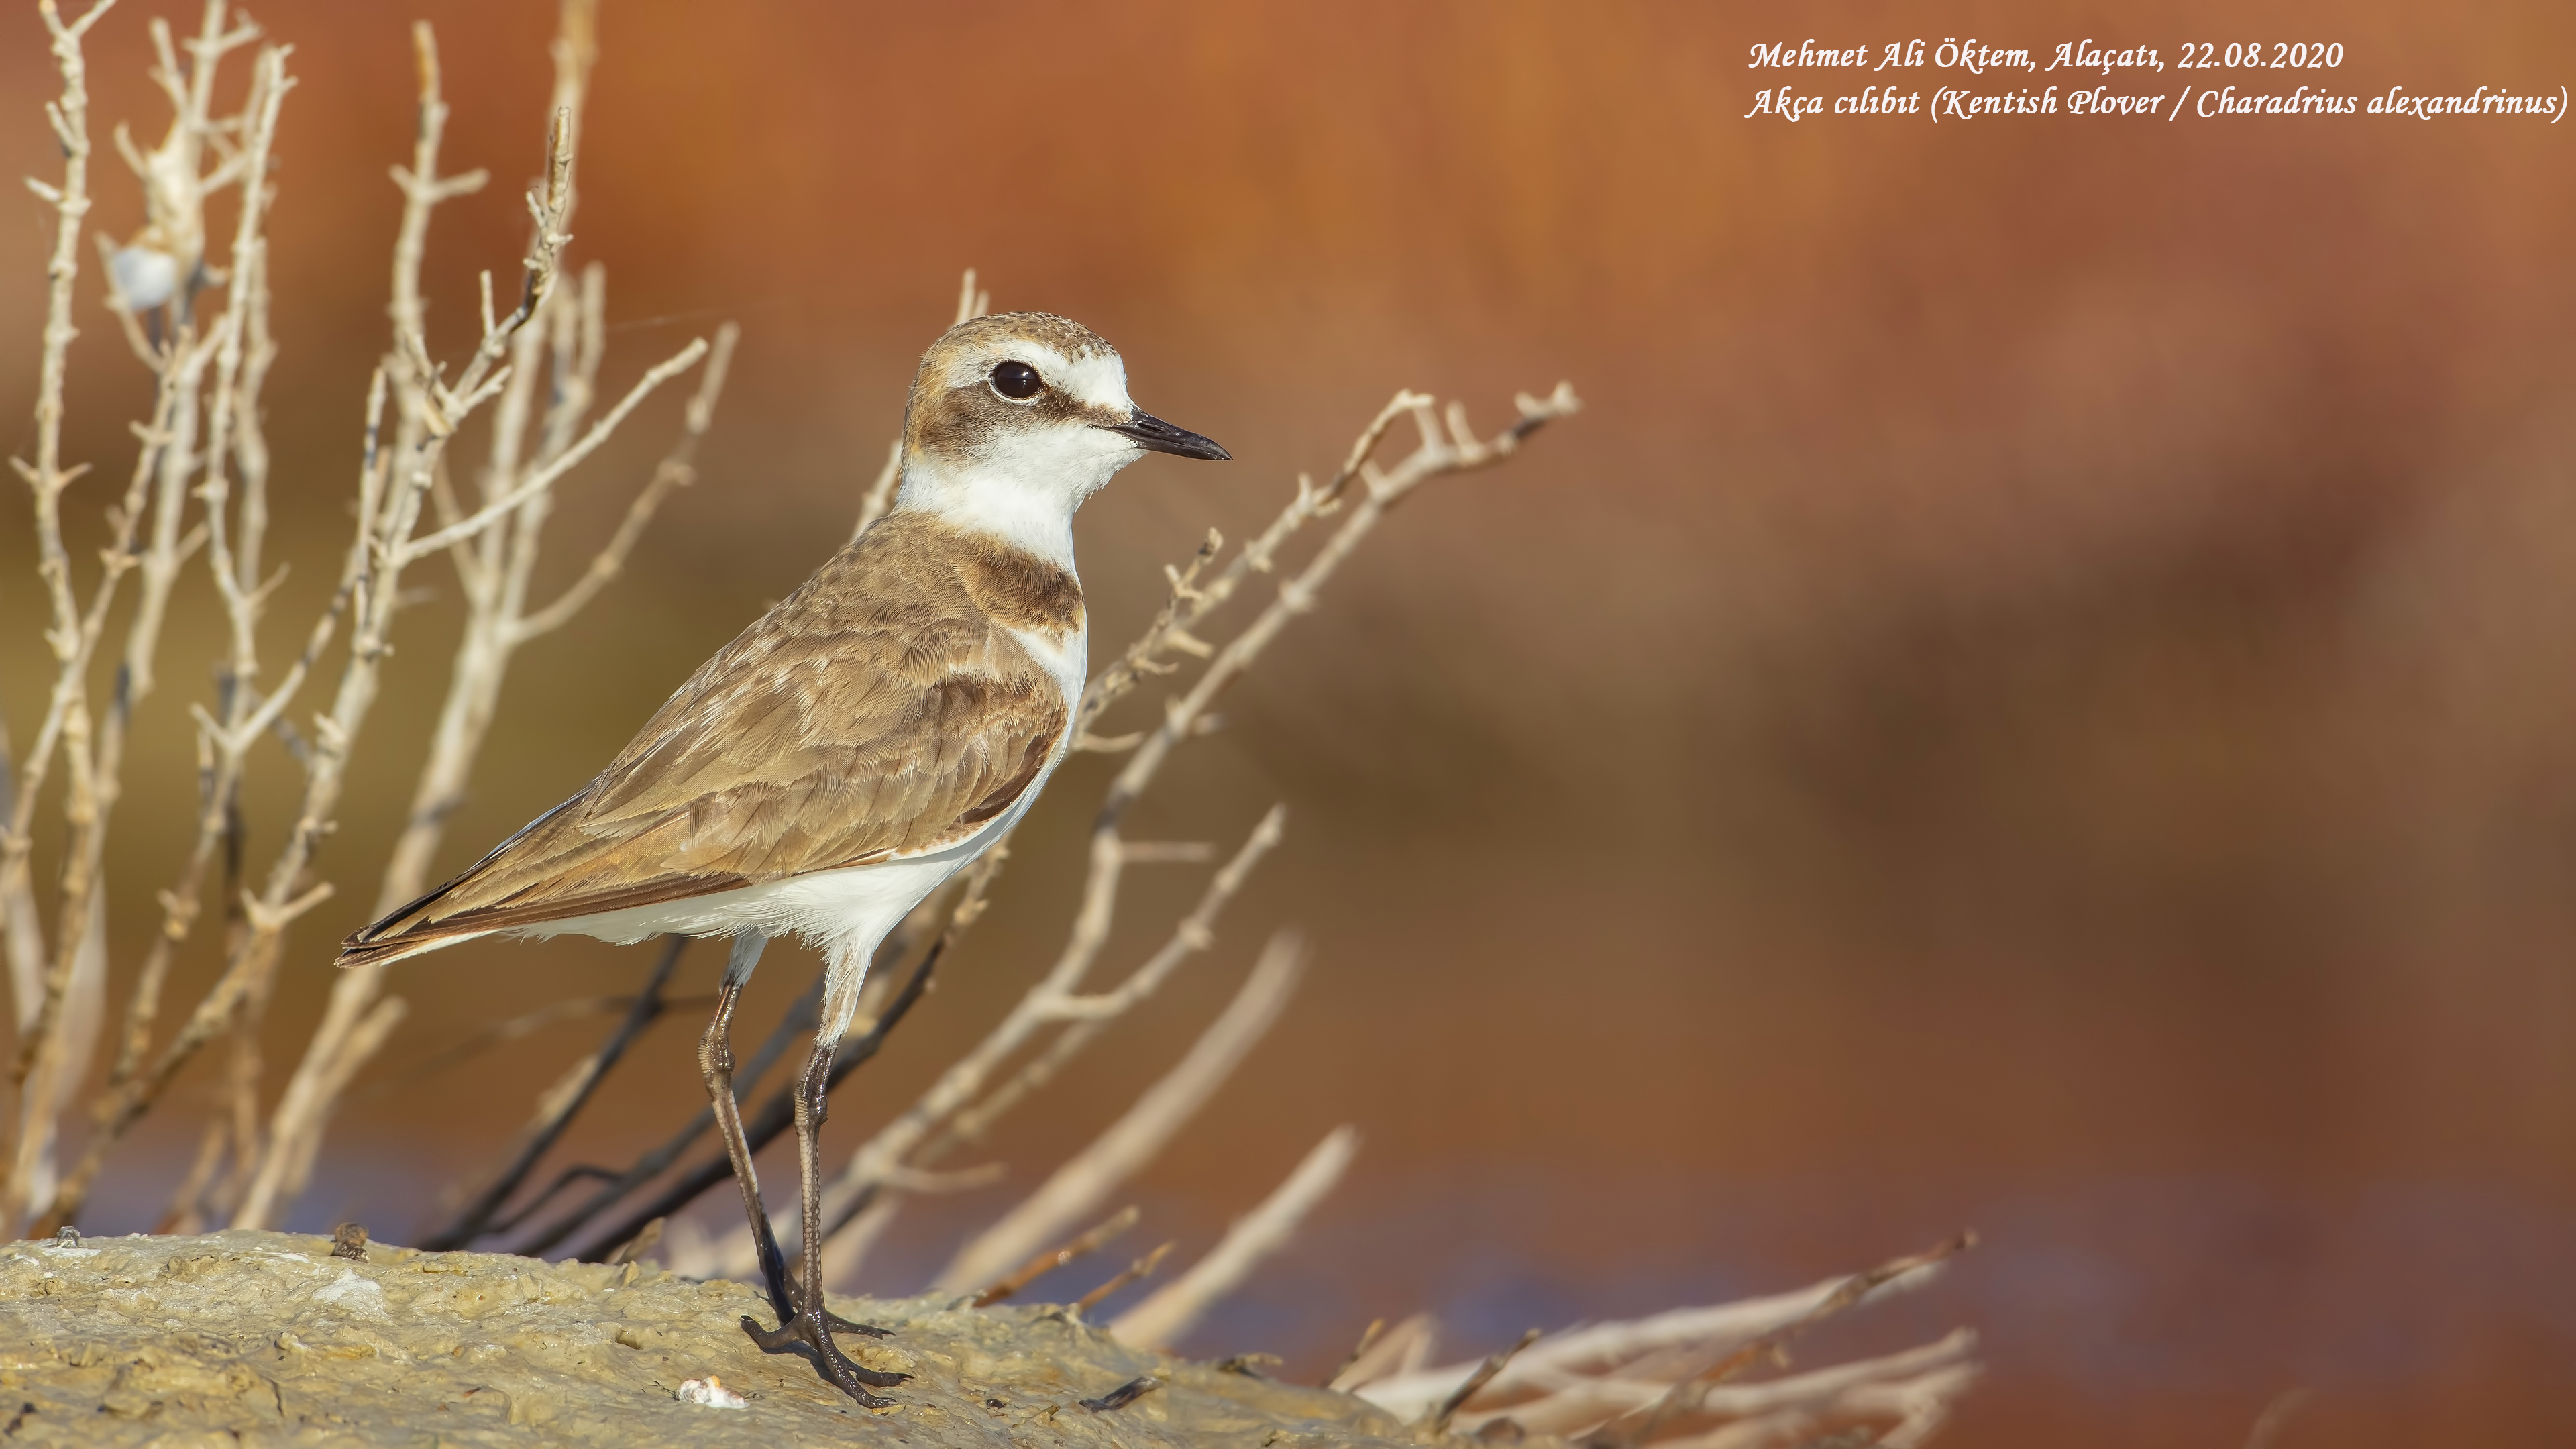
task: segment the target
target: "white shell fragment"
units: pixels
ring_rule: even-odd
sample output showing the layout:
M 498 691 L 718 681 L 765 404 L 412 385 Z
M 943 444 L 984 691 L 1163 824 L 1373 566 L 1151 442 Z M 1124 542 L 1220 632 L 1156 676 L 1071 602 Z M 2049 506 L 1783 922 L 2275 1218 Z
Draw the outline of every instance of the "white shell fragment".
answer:
M 744 1396 L 722 1385 L 720 1378 L 710 1375 L 706 1380 L 692 1379 L 684 1381 L 674 1395 L 679 1401 L 712 1407 L 738 1409 L 746 1407 L 748 1401 Z

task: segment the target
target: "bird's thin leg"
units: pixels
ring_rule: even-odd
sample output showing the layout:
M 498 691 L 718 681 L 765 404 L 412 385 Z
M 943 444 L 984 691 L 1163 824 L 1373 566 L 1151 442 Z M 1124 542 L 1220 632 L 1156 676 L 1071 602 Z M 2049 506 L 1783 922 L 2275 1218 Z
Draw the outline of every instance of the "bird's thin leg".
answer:
M 818 1132 L 824 1119 L 838 1032 L 821 1033 L 798 1084 L 795 1113 L 801 1170 L 801 1299 L 806 1310 L 775 1330 L 765 1331 L 746 1315 L 741 1326 L 764 1350 L 775 1351 L 799 1342 L 813 1350 L 825 1375 L 863 1407 L 889 1407 L 894 1401 L 867 1392 L 865 1386 L 885 1387 L 905 1381 L 907 1374 L 867 1369 L 844 1355 L 831 1336 L 835 1327 L 884 1336 L 886 1330 L 845 1320 L 827 1310 L 822 1276 L 820 1235 L 822 1187 Z
M 751 931 L 735 935 L 715 1014 L 703 1036 L 699 1052 L 701 1070 L 754 1237 L 761 1271 L 773 1308 L 782 1325 L 794 1316 L 795 1307 L 788 1283 L 785 1262 L 764 1206 L 753 1161 L 741 1123 L 733 1081 L 734 1063 L 730 1049 L 730 1022 L 740 994 L 761 954 L 767 938 Z

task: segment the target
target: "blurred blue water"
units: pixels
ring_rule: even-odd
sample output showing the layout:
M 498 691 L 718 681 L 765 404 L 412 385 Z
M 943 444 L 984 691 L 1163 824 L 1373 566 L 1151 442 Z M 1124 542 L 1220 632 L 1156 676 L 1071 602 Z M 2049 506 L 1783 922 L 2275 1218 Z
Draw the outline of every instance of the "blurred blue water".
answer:
M 1888 1299 L 1820 1333 L 1816 1351 L 1838 1357 L 1919 1342 L 1964 1324 L 1979 1330 L 1993 1390 L 2043 1387 L 2109 1406 L 2187 1395 L 2267 1395 L 2289 1385 L 2403 1398 L 2409 1387 L 2476 1370 L 2505 1343 L 2521 1358 L 2576 1366 L 2576 1212 L 2497 1184 L 2461 1181 L 2375 1182 L 2330 1192 L 2228 1177 L 2143 1176 L 2022 1183 L 2002 1192 L 1920 1179 L 1721 1181 L 1681 1177 L 1580 1181 L 1498 1165 L 1357 1182 L 1197 1330 L 1187 1346 L 1206 1355 L 1258 1350 L 1284 1355 L 1290 1373 L 1310 1376 L 1336 1360 L 1370 1319 L 1427 1310 L 1440 1318 L 1442 1361 L 1481 1355 L 1521 1332 L 1779 1291 L 1931 1246 L 1971 1226 L 1980 1244 L 1922 1290 Z M 351 1149 L 328 1160 L 291 1225 L 310 1232 L 357 1215 L 391 1241 L 437 1190 L 404 1155 Z M 869 1264 L 869 1287 L 914 1292 L 998 1199 L 915 1206 Z M 1147 1194 L 1139 1247 L 1158 1224 L 1195 1253 L 1223 1227 L 1200 1203 Z M 1068 1300 L 1102 1280 L 1130 1255 L 1115 1250 L 1044 1281 L 1035 1293 Z M 140 1196 L 100 1204 L 91 1231 L 131 1231 L 150 1210 Z M 701 1200 L 709 1225 L 730 1226 L 730 1194 Z

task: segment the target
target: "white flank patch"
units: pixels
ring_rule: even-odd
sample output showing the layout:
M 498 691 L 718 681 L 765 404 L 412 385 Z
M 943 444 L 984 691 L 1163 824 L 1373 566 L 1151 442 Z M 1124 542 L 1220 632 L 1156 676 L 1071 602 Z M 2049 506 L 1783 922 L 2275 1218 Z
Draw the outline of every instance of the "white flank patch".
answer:
M 1011 635 L 1062 688 L 1068 718 L 1078 705 L 1087 684 L 1087 622 L 1085 626 L 1066 633 L 1036 630 L 1012 630 Z

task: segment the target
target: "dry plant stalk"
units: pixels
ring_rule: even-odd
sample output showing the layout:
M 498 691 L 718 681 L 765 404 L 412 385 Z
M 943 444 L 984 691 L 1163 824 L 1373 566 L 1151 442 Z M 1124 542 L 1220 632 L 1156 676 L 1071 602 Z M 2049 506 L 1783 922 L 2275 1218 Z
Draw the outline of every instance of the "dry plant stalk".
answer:
M 1415 1313 L 1387 1331 L 1383 1319 L 1373 1321 L 1342 1366 L 1322 1383 L 1324 1387 L 1347 1392 L 1359 1385 L 1386 1378 L 1416 1374 L 1427 1365 L 1438 1334 L 1437 1322 L 1427 1313 Z
M 1141 1095 L 1127 1113 L 998 1221 L 961 1248 L 933 1280 L 932 1287 L 962 1292 L 1088 1215 L 1153 1159 L 1219 1087 L 1276 1020 L 1296 986 L 1307 953 L 1302 940 L 1291 931 L 1275 933 L 1233 999 L 1176 1066 Z
M 313 872 L 315 850 L 332 829 L 354 745 L 379 690 L 410 566 L 448 552 L 465 582 L 470 616 L 412 818 L 379 887 L 397 900 L 414 892 L 491 722 L 512 651 L 571 619 L 614 578 L 663 498 L 693 479 L 693 453 L 710 424 L 735 334 L 730 327 L 651 368 L 615 405 L 592 417 L 605 325 L 604 281 L 594 266 L 578 288 L 559 286 L 571 212 L 578 118 L 595 49 L 595 0 L 564 0 L 544 174 L 527 198 L 533 229 L 515 305 L 496 316 L 489 273 L 475 347 L 454 375 L 431 359 L 421 278 L 432 211 L 484 186 L 482 173 L 442 176 L 437 165 L 447 112 L 433 34 L 414 27 L 420 98 L 413 159 L 393 174 L 405 200 L 392 268 L 392 344 L 368 391 L 352 533 L 331 598 L 299 633 L 299 652 L 272 684 L 261 679 L 265 612 L 285 570 L 264 564 L 268 462 L 259 398 L 274 355 L 266 226 L 288 48 L 262 47 L 238 111 L 217 115 L 223 59 L 261 35 L 222 0 L 207 0 L 198 34 L 180 44 L 155 20 L 153 77 L 174 112 L 167 138 L 147 153 L 120 127 L 116 139 L 142 190 L 147 225 L 122 249 L 106 245 L 109 306 L 156 384 L 131 482 L 108 516 L 112 543 L 84 600 L 63 543 L 63 494 L 82 471 L 61 461 L 61 423 L 90 148 L 82 41 L 107 4 L 70 23 L 42 3 L 64 92 L 48 112 L 67 161 L 62 184 L 31 183 L 56 209 L 35 459 L 17 463 L 32 492 L 55 675 L 42 724 L 25 756 L 12 760 L 0 742 L 0 925 L 17 1005 L 16 1102 L 0 1229 L 73 1222 L 113 1147 L 205 1045 L 230 1034 L 225 1110 L 215 1114 L 169 1225 L 268 1225 L 300 1190 L 332 1104 L 401 1018 L 402 1004 L 348 979 L 265 1128 L 257 1034 L 293 922 L 332 892 Z M 100 1018 L 80 1004 L 105 984 L 103 848 L 133 712 L 149 693 L 173 586 L 201 552 L 223 610 L 227 643 L 212 701 L 190 705 L 197 728 L 198 798 L 184 814 L 192 839 L 178 878 L 160 893 L 163 920 L 138 966 L 80 1162 L 56 1183 L 50 1145 Z M 706 361 L 679 440 L 585 572 L 551 602 L 529 595 L 553 492 L 664 382 Z M 280 738 L 302 776 L 294 820 L 255 886 L 235 878 L 246 837 L 238 802 L 259 742 Z M 168 974 L 191 941 L 217 861 L 230 920 L 216 981 L 155 1048 Z M 66 835 L 51 942 L 30 885 L 33 826 L 58 761 Z M 444 492 L 448 446 L 472 415 L 497 401 L 480 507 L 459 517 Z M 139 580 L 105 707 L 94 705 L 92 676 L 127 573 Z M 300 732 L 287 714 L 346 633 L 331 702 Z M 229 187 L 240 193 L 224 268 L 207 264 L 207 198 Z M 223 305 L 209 317 L 200 297 L 219 285 Z
M 1525 1331 L 1514 1344 L 1487 1357 L 1478 1365 L 1447 1395 L 1416 1421 L 1416 1431 L 1423 1438 L 1445 1437 L 1447 1429 L 1459 1409 L 1500 1374 L 1517 1355 L 1531 1346 L 1541 1335 L 1541 1330 L 1534 1328 Z
M 1974 1334 L 1964 1329 L 1910 1351 L 1749 1383 L 1731 1382 L 1751 1367 L 1784 1362 L 1787 1343 L 1817 1323 L 1885 1295 L 1920 1287 L 1972 1240 L 1964 1238 L 1860 1273 L 1772 1297 L 1585 1326 L 1541 1337 L 1499 1365 L 1406 1366 L 1376 1347 L 1365 1353 L 1333 1383 L 1406 1417 L 1427 1421 L 1447 1405 L 1459 1430 L 1481 1435 L 1552 1434 L 1599 1449 L 1648 1444 L 1713 1448 L 1806 1443 L 1842 1429 L 1869 1426 L 1872 1444 L 1919 1446 L 1939 1427 L 1977 1375 Z
M 87 662 L 97 636 L 85 629 L 62 536 L 60 497 L 85 469 L 64 467 L 61 442 L 68 346 L 78 333 L 71 319 L 82 225 L 88 211 L 87 166 L 90 155 L 84 38 L 113 1 L 102 0 L 78 20 L 67 24 L 48 0 L 39 6 L 64 88 L 45 113 L 65 158 L 63 180 L 56 186 L 29 178 L 29 187 L 56 211 L 36 409 L 36 458 L 11 460 L 32 491 L 39 573 L 50 611 L 46 640 L 56 662 L 56 675 L 35 746 L 21 763 L 0 748 L 0 797 L 7 805 L 6 835 L 0 835 L 0 936 L 8 950 L 20 1043 L 11 1077 L 23 1094 L 30 1073 L 41 1068 L 50 1076 L 61 1056 L 60 1002 L 69 985 L 48 968 L 28 877 L 34 815 L 56 748 L 69 735 L 77 774 L 88 735 Z M 16 1221 L 6 1206 L 22 1197 L 16 1178 L 50 1172 L 50 1118 L 31 1120 L 21 1104 L 12 1135 L 15 1160 L 37 1159 L 13 1170 L 0 1206 L 0 1228 Z M 113 572 L 99 583 L 99 597 L 107 597 Z M 74 788 L 86 797 L 90 782 L 76 779 Z
M 58 463 L 64 330 L 49 327 L 38 463 L 19 467 L 36 492 L 40 564 L 55 610 L 56 689 L 13 809 L 8 842 L 0 851 L 0 902 L 17 955 L 47 955 L 38 991 L 17 971 L 20 1035 L 12 1079 L 19 1092 L 14 1150 L 0 1201 L 0 1224 L 16 1224 L 32 1203 L 53 1195 L 55 1121 L 95 1042 L 105 970 L 103 853 L 111 815 L 120 797 L 125 740 L 134 708 L 148 692 L 170 591 L 184 562 L 207 540 L 203 525 L 183 533 L 188 480 L 201 458 L 224 446 L 242 358 L 239 341 L 256 288 L 230 287 L 223 316 L 202 336 L 195 315 L 207 195 L 228 185 L 245 183 L 232 260 L 234 275 L 255 274 L 269 153 L 284 88 L 283 51 L 271 46 L 260 58 L 243 112 L 220 122 L 211 112 L 214 74 L 224 54 L 257 38 L 253 26 L 227 30 L 225 5 L 209 2 L 185 81 L 167 26 L 155 22 L 156 80 L 174 108 L 170 140 L 147 159 L 120 130 L 119 142 L 146 193 L 149 243 L 178 248 L 161 314 L 167 337 L 139 349 L 156 382 L 153 410 L 124 501 L 109 514 L 113 539 L 88 605 L 67 637 L 60 622 L 74 592 L 61 543 L 60 494 L 78 473 Z M 66 830 L 55 941 L 47 954 L 27 878 L 29 825 L 57 744 L 67 764 Z M 92 721 L 86 676 L 127 572 L 139 573 L 137 598 L 104 716 Z M 64 102 L 53 111 L 73 168 L 87 153 L 77 32 L 44 7 L 65 84 Z M 68 169 L 58 200 L 57 261 L 77 257 L 77 221 L 86 208 L 85 183 Z M 206 368 L 220 356 L 225 361 L 214 398 L 214 446 L 198 450 Z M 56 269 L 56 298 L 68 307 L 72 270 Z M 222 160 L 202 170 L 210 143 Z
M 1133 1227 L 1141 1218 L 1141 1209 L 1131 1204 L 1064 1245 L 1040 1252 L 1007 1274 L 968 1297 L 971 1307 L 988 1307 L 1007 1300 L 1045 1274 L 1092 1254 Z
M 1128 1267 L 1116 1273 L 1069 1306 L 1070 1315 L 1078 1320 L 1089 1313 L 1101 1303 L 1130 1285 L 1152 1275 L 1164 1260 L 1177 1246 L 1177 1240 L 1166 1240 L 1142 1257 L 1132 1261 Z
M 1357 1151 L 1359 1134 L 1347 1123 L 1336 1128 L 1315 1146 L 1273 1194 L 1230 1227 L 1220 1244 L 1183 1274 L 1115 1319 L 1108 1327 L 1113 1337 L 1140 1347 L 1167 1349 L 1181 1340 L 1214 1305 L 1234 1291 L 1257 1265 L 1284 1247 L 1300 1223 L 1337 1185 Z

